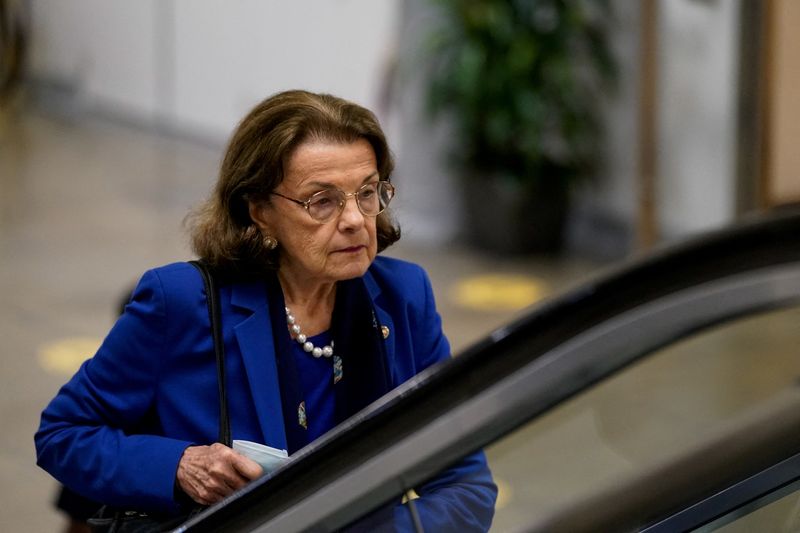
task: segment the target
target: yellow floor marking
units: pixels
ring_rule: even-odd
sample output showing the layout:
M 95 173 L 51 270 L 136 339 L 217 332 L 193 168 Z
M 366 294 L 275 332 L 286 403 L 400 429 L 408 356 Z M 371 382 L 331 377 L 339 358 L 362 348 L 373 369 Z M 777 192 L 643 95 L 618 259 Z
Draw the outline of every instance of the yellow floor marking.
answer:
M 496 477 L 495 476 L 494 481 L 497 486 L 498 490 L 498 494 L 496 504 L 495 506 L 497 510 L 505 508 L 513 498 L 513 491 L 510 485 L 504 481 Z
M 56 340 L 40 347 L 38 353 L 39 364 L 46 371 L 57 374 L 71 376 L 83 362 L 94 355 L 101 343 L 101 339 L 93 337 L 75 337 Z
M 461 281 L 454 287 L 453 296 L 456 303 L 464 307 L 484 311 L 513 311 L 522 309 L 542 299 L 548 292 L 546 284 L 542 281 L 532 277 L 517 275 L 488 274 L 467 278 Z

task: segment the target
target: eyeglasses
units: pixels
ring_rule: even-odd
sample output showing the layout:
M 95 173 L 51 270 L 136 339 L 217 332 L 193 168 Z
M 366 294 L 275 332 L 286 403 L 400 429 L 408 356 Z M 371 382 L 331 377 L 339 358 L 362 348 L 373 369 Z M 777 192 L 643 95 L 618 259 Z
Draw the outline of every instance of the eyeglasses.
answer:
M 337 188 L 326 189 L 312 195 L 305 201 L 298 200 L 273 191 L 271 194 L 281 197 L 303 206 L 311 217 L 318 222 L 324 223 L 339 215 L 343 211 L 346 201 L 351 197 L 355 197 L 356 203 L 359 210 L 363 215 L 373 217 L 378 215 L 384 211 L 395 194 L 395 187 L 387 181 L 378 181 L 365 184 L 355 192 L 347 193 Z

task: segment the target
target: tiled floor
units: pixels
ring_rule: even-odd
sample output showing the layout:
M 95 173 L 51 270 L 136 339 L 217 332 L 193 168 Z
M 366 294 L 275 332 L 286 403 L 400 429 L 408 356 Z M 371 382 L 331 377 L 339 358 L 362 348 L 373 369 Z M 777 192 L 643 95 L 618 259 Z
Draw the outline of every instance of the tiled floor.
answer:
M 222 147 L 204 146 L 93 118 L 45 116 L 34 111 L 0 119 L 0 369 L 0 483 L 4 505 L 0 506 L 0 531 L 57 531 L 64 522 L 51 505 L 57 484 L 36 466 L 32 438 L 42 409 L 78 363 L 111 325 L 121 296 L 146 268 L 190 257 L 180 225 L 187 210 L 206 194 L 215 176 Z M 694 431 L 717 413 L 730 414 L 747 402 L 783 386 L 797 375 L 794 352 L 799 344 L 796 309 L 763 322 L 746 323 L 727 332 L 709 334 L 635 369 L 489 448 L 489 458 L 503 489 L 497 531 L 511 530 L 516 515 L 561 504 L 557 488 L 582 486 L 588 477 L 605 483 L 642 462 L 644 452 Z M 520 314 L 525 302 L 557 292 L 596 272 L 598 265 L 572 258 L 496 258 L 455 246 L 430 248 L 403 241 L 386 253 L 420 263 L 431 275 L 445 329 L 456 352 Z M 668 417 L 675 425 L 653 425 L 655 411 Z M 679 403 L 669 394 L 681 391 Z M 762 365 L 767 351 L 773 359 Z

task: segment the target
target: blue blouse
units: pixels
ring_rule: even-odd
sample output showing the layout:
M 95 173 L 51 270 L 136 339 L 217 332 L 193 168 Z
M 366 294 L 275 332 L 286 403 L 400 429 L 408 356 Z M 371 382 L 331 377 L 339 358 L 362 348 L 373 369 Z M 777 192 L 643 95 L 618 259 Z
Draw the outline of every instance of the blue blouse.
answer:
M 298 342 L 292 342 L 294 359 L 300 382 L 300 386 L 305 405 L 307 429 L 306 434 L 307 438 L 305 445 L 311 442 L 335 426 L 334 411 L 335 397 L 333 379 L 333 357 L 321 357 L 317 358 L 305 351 Z M 332 338 L 329 330 L 318 335 L 306 339 L 316 346 L 321 347 L 330 344 Z

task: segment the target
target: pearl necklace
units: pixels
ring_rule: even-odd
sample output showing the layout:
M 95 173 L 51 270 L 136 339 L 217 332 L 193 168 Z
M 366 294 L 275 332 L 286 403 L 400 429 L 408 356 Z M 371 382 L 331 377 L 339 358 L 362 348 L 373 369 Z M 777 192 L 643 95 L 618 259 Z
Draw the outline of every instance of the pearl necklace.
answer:
M 323 356 L 330 358 L 333 354 L 333 341 L 328 345 L 321 348 L 316 346 L 311 342 L 307 340 L 307 336 L 301 332 L 301 327 L 296 322 L 295 318 L 288 307 L 285 308 L 287 323 L 293 337 L 302 347 L 304 351 L 311 354 L 316 358 Z

